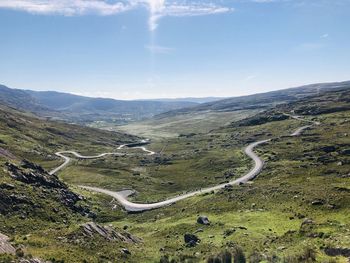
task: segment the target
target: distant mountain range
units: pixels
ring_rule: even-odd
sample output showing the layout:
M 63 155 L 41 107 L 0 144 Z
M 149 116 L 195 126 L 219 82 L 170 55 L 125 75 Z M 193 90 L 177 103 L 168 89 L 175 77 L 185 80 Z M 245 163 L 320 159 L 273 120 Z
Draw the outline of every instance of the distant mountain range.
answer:
M 24 111 L 33 113 L 41 117 L 72 122 L 81 123 L 100 121 L 106 121 L 118 123 L 125 123 L 131 121 L 149 118 L 160 113 L 185 107 L 189 107 L 199 105 L 192 100 L 137 100 L 131 101 L 110 99 L 106 98 L 92 98 L 65 93 L 52 91 L 39 91 L 12 89 L 0 84 L 0 100 L 1 104 Z
M 245 96 L 229 98 L 221 100 L 204 103 L 194 106 L 174 110 L 160 114 L 155 118 L 165 118 L 178 115 L 210 111 L 219 112 L 226 112 L 242 110 L 257 109 L 267 109 L 283 103 L 287 103 L 318 94 L 318 93 L 336 89 L 350 88 L 350 81 L 343 81 L 345 82 L 323 83 L 314 84 L 280 90 L 257 94 Z
M 224 97 L 204 97 L 200 98 L 192 97 L 187 97 L 183 98 L 167 98 L 157 99 L 137 100 L 140 101 L 153 101 L 172 102 L 189 102 L 201 104 L 199 103 L 205 103 L 217 101 L 225 99 Z
M 38 116 L 50 119 L 85 124 L 102 121 L 118 124 L 125 124 L 131 121 L 135 121 L 154 117 L 157 118 L 164 118 L 178 115 L 202 112 L 227 112 L 240 110 L 259 109 L 264 110 L 279 104 L 291 102 L 326 91 L 339 88 L 350 87 L 350 81 L 345 82 L 325 83 L 308 85 L 299 87 L 246 96 L 236 97 L 223 99 L 214 97 L 200 98 L 165 99 L 143 100 L 134 100 L 130 101 L 105 98 L 94 98 L 53 91 L 34 91 L 30 90 L 12 89 L 0 84 L 0 103 L 6 106 L 19 110 L 32 113 Z

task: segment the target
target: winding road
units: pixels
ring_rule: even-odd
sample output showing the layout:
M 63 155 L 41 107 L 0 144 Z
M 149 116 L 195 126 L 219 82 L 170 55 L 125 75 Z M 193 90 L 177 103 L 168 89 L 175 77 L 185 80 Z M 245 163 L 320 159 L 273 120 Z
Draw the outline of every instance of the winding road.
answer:
M 129 212 L 140 212 L 159 208 L 170 205 L 181 200 L 200 194 L 208 193 L 214 191 L 233 185 L 242 184 L 254 179 L 262 170 L 264 166 L 264 161 L 254 152 L 254 148 L 260 145 L 271 141 L 271 139 L 254 142 L 248 145 L 245 149 L 245 154 L 253 160 L 254 164 L 253 168 L 248 173 L 241 177 L 224 184 L 220 184 L 216 186 L 210 187 L 180 195 L 160 202 L 146 204 L 138 203 L 134 203 L 127 200 L 128 195 L 129 196 L 135 192 L 131 190 L 126 190 L 118 192 L 96 187 L 84 186 L 79 186 L 82 188 L 88 190 L 105 194 L 113 197 Z M 103 157 L 109 155 L 126 155 L 119 152 L 115 152 L 103 153 L 99 155 L 89 156 L 84 156 L 74 151 L 62 151 L 55 154 L 64 159 L 64 163 L 51 171 L 50 174 L 54 174 L 68 165 L 71 159 L 71 158 L 63 154 L 71 154 L 81 159 L 94 159 Z M 299 116 L 285 114 L 292 118 L 310 123 L 310 125 L 302 126 L 295 131 L 289 136 L 299 136 L 304 130 L 308 129 L 314 125 L 320 125 L 320 123 L 318 122 L 306 120 Z M 143 146 L 132 147 L 132 149 L 138 148 L 150 155 L 154 155 L 156 153 Z M 129 145 L 120 145 L 117 149 L 119 150 L 124 148 Z M 147 142 L 145 139 L 141 143 Z

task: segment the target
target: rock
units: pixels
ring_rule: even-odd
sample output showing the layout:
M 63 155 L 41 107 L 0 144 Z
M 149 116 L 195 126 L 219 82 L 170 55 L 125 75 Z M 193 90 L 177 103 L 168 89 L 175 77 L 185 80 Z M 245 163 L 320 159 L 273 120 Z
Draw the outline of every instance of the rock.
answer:
M 0 254 L 6 253 L 7 254 L 14 254 L 16 253 L 16 249 L 13 247 L 9 241 L 9 237 L 0 233 Z
M 233 186 L 229 184 L 226 184 L 224 187 L 225 190 L 229 192 L 233 190 Z
M 210 225 L 210 222 L 207 216 L 199 216 L 197 219 L 197 223 L 205 225 Z
M 232 235 L 236 230 L 233 228 L 229 228 L 231 229 L 226 229 L 223 234 L 225 237 Z
M 201 228 L 197 229 L 194 233 L 204 232 L 203 231 L 203 230 L 204 229 Z
M 322 147 L 319 149 L 326 153 L 328 153 L 336 151 L 336 150 L 335 146 L 326 146 Z
M 34 258 L 32 259 L 23 259 L 19 260 L 19 263 L 50 263 L 50 261 L 43 261 L 39 259 Z
M 109 241 L 121 241 L 127 243 L 139 243 L 143 241 L 139 238 L 134 236 L 127 232 L 118 232 L 114 229 L 112 227 L 106 226 L 102 226 L 93 222 L 89 222 L 84 224 L 80 227 L 80 228 L 82 232 L 83 236 L 90 237 L 88 238 L 98 235 L 108 240 Z
M 187 233 L 184 236 L 184 240 L 186 244 L 186 246 L 191 247 L 193 247 L 197 245 L 200 241 L 200 240 L 196 235 Z
M 315 200 L 314 200 L 310 203 L 314 206 L 323 205 L 324 203 L 324 201 L 319 199 Z
M 0 184 L 0 186 L 1 190 L 2 189 L 12 190 L 16 187 L 12 184 L 7 183 L 4 183 Z
M 60 181 L 56 175 L 52 175 L 47 172 L 40 166 L 32 163 L 26 160 L 23 160 L 20 165 L 8 162 L 4 164 L 9 175 L 15 180 L 40 188 L 43 193 L 51 194 L 49 196 L 55 196 L 61 203 L 69 208 L 75 212 L 79 213 L 84 216 L 88 215 L 92 217 L 95 215 L 89 211 L 89 209 L 76 204 L 77 202 L 82 200 L 82 197 L 76 194 L 70 190 L 66 184 Z M 16 197 L 11 197 L 12 205 L 13 207 L 13 203 L 25 203 L 29 202 L 27 197 L 21 198 L 23 200 L 19 200 L 18 196 L 14 196 Z M 2 210 L 0 206 L 0 212 Z M 1 198 L 1 192 L 0 195 Z
M 311 219 L 306 218 L 302 223 L 301 225 L 303 226 L 304 225 L 310 224 L 314 224 L 314 221 Z
M 350 149 L 346 149 L 341 152 L 343 155 L 350 155 Z
M 124 255 L 131 255 L 131 252 L 126 248 L 122 248 L 121 251 Z
M 326 255 L 331 256 L 337 256 L 350 257 L 350 248 L 328 248 L 330 247 L 324 249 L 324 250 L 326 254 Z

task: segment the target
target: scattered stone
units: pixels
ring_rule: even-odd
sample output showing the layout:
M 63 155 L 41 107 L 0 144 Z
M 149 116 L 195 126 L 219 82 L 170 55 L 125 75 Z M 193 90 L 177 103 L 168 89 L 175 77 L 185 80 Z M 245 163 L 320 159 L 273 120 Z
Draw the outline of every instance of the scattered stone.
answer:
M 350 155 L 350 149 L 346 149 L 341 152 L 343 155 Z
M 236 230 L 233 228 L 229 228 L 231 229 L 226 229 L 223 234 L 225 237 L 232 235 Z
M 336 151 L 336 147 L 334 146 L 323 146 L 325 147 L 321 147 L 320 150 L 325 151 L 323 152 L 328 153 Z
M 203 231 L 203 230 L 204 229 L 201 228 L 197 229 L 194 233 L 204 232 Z
M 304 225 L 310 224 L 314 224 L 315 222 L 311 219 L 306 218 L 302 223 L 302 227 Z
M 310 203 L 314 206 L 323 205 L 324 203 L 324 201 L 319 199 L 315 200 L 314 200 Z
M 184 236 L 184 240 L 186 244 L 186 246 L 191 247 L 193 247 L 197 245 L 200 241 L 200 240 L 196 235 L 187 233 Z
M 12 184 L 7 183 L 4 183 L 0 184 L 0 186 L 1 190 L 2 189 L 12 190 L 16 187 Z
M 230 184 L 226 184 L 224 187 L 225 190 L 229 192 L 232 191 L 233 191 L 233 186 Z
M 122 248 L 121 251 L 124 255 L 131 255 L 131 252 L 126 248 Z
M 210 225 L 210 222 L 207 216 L 199 216 L 197 219 L 197 223 L 205 225 Z

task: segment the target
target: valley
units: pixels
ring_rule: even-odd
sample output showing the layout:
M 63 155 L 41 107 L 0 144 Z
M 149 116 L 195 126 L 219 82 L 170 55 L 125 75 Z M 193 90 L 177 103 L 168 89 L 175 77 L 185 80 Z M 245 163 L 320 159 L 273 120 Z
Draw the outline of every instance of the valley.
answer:
M 32 257 L 53 262 L 209 262 L 210 258 L 220 258 L 226 253 L 243 258 L 249 262 L 347 262 L 350 244 L 349 220 L 350 208 L 350 159 L 349 155 L 350 105 L 350 91 L 348 86 L 328 90 L 264 108 L 243 109 L 221 112 L 200 113 L 198 120 L 191 123 L 191 117 L 197 113 L 176 114 L 132 124 L 128 128 L 115 126 L 109 131 L 59 122 L 47 121 L 5 106 L 1 106 L 0 169 L 1 224 L 0 232 L 8 236 L 16 254 L 0 255 L 1 263 Z M 151 138 L 148 144 L 135 147 L 122 146 L 139 142 L 146 138 Z M 209 218 L 210 224 L 197 223 L 200 216 Z M 126 189 L 133 190 L 133 195 L 126 197 L 130 192 L 116 193 Z M 140 213 L 140 209 L 158 208 Z M 135 135 L 124 134 L 128 130 Z

